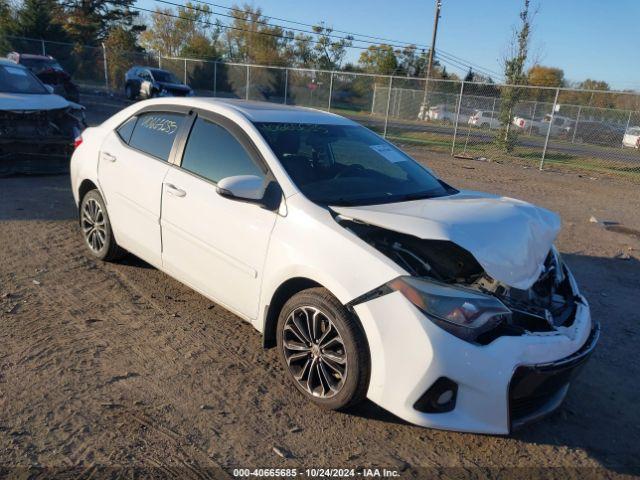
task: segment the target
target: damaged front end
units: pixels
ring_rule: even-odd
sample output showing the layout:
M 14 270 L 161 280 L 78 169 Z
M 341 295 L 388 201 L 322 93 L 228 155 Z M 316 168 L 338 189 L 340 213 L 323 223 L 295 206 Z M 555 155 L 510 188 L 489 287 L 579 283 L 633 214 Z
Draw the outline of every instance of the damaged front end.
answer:
M 67 171 L 75 140 L 86 126 L 84 115 L 84 107 L 71 103 L 63 108 L 36 110 L 0 110 L 0 176 L 16 174 L 40 174 L 59 173 Z
M 486 345 L 500 337 L 559 331 L 570 326 L 575 318 L 576 306 L 584 300 L 574 291 L 568 270 L 554 247 L 549 251 L 538 279 L 527 289 L 514 288 L 489 276 L 471 252 L 448 240 L 424 239 L 337 215 L 338 223 L 352 232 L 403 268 L 410 276 L 398 278 L 349 303 L 353 305 L 397 290 L 436 323 L 449 332 L 472 343 Z

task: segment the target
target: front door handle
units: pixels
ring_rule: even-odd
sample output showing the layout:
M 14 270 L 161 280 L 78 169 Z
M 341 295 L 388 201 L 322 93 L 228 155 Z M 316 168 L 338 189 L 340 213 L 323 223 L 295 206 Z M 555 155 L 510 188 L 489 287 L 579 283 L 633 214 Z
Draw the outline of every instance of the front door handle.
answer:
M 115 162 L 117 158 L 113 155 L 107 152 L 102 152 L 102 157 L 106 160 L 110 162 Z
M 187 192 L 177 187 L 172 184 L 165 184 L 166 190 L 168 194 L 178 197 L 185 197 Z

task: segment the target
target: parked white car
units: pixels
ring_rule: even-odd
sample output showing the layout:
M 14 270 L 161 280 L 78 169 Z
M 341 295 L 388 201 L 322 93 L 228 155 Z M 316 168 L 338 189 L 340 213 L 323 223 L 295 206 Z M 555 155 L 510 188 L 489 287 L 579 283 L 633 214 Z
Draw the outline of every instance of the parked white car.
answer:
M 474 114 L 469 117 L 468 123 L 473 126 L 490 129 L 499 128 L 500 124 L 499 120 L 496 118 L 497 114 L 496 112 L 477 110 Z
M 446 104 L 437 105 L 427 108 L 423 105 L 419 114 L 419 120 L 437 121 L 449 124 L 455 124 L 457 118 L 460 125 L 467 123 L 472 112 L 466 108 L 462 108 L 458 117 L 456 109 L 450 110 Z
M 286 373 L 297 390 L 320 407 L 336 409 L 353 405 L 366 397 L 401 418 L 419 425 L 454 430 L 504 434 L 557 408 L 566 395 L 573 372 L 584 363 L 596 344 L 600 327 L 590 319 L 589 307 L 553 244 L 561 225 L 556 213 L 511 198 L 455 189 L 373 132 L 343 117 L 310 109 L 262 103 L 202 98 L 164 98 L 144 101 L 128 107 L 99 126 L 85 130 L 71 161 L 71 181 L 82 233 L 89 254 L 98 259 L 115 260 L 127 250 L 250 322 L 263 336 L 265 347 L 276 346 Z
M 640 127 L 629 127 L 626 131 L 623 137 L 623 146 L 628 147 L 639 149 L 640 147 Z
M 549 131 L 549 124 L 551 121 L 551 114 L 545 114 L 541 119 L 534 119 L 517 116 L 514 117 L 512 123 L 522 131 L 528 133 L 546 135 L 547 131 Z M 554 115 L 550 133 L 551 136 L 566 135 L 573 127 L 575 121 L 571 118 L 558 115 Z

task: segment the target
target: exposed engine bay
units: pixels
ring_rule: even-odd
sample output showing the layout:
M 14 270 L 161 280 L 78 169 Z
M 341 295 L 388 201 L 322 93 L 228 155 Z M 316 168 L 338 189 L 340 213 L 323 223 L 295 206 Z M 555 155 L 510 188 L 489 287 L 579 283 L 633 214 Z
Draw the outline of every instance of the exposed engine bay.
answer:
M 75 139 L 86 126 L 83 109 L 80 105 L 72 104 L 64 108 L 45 110 L 32 110 L 18 111 L 0 110 L 0 175 L 5 175 L 19 173 L 26 174 L 55 173 L 67 170 Z
M 343 217 L 337 215 L 336 221 L 391 259 L 408 272 L 411 276 L 428 278 L 442 283 L 458 285 L 497 298 L 513 312 L 508 321 L 501 323 L 490 331 L 484 332 L 474 341 L 481 344 L 487 344 L 500 336 L 509 335 L 520 335 L 536 332 L 553 332 L 572 324 L 575 316 L 576 304 L 581 299 L 575 296 L 565 268 L 557 253 L 552 249 L 545 260 L 543 272 L 535 283 L 529 289 L 523 290 L 511 287 L 490 277 L 470 252 L 450 241 L 423 239 Z

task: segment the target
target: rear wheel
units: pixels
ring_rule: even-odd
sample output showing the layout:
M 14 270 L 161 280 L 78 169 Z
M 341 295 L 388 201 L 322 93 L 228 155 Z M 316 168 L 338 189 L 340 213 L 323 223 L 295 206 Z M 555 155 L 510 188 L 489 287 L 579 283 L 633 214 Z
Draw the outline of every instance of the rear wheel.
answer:
M 117 243 L 114 238 L 105 204 L 98 190 L 91 190 L 82 198 L 80 206 L 80 224 L 85 245 L 92 256 L 98 259 L 106 261 L 112 261 L 121 258 L 125 252 Z
M 323 288 L 312 288 L 298 293 L 286 302 L 279 316 L 277 328 L 277 340 L 279 353 L 284 366 L 295 387 L 308 399 L 323 408 L 330 409 L 342 409 L 356 404 L 365 398 L 370 376 L 370 359 L 366 338 L 360 324 L 330 292 Z

